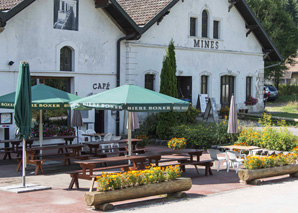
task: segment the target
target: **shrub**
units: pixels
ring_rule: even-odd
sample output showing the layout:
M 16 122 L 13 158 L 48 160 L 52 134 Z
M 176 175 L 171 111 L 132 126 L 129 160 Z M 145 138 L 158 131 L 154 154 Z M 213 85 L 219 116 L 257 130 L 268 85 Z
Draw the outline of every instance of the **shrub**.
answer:
M 227 106 L 223 107 L 222 106 L 219 112 L 220 115 L 224 116 L 228 116 L 229 114 L 230 108 Z
M 258 146 L 261 140 L 261 132 L 257 131 L 256 131 L 252 128 L 245 128 L 240 130 L 237 142 L 237 144 L 241 144 L 249 146 Z
M 279 84 L 279 88 L 278 89 L 279 95 L 297 95 L 298 93 L 298 85 L 287 85 Z

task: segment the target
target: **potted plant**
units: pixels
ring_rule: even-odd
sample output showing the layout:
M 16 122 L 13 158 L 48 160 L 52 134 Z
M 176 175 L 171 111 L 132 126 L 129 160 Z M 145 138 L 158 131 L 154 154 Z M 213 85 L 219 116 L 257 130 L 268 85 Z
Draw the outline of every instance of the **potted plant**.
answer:
M 223 107 L 222 106 L 219 112 L 219 115 L 223 117 L 224 119 L 224 117 L 229 115 L 230 108 L 227 106 Z
M 181 149 L 186 148 L 187 144 L 187 140 L 184 138 L 177 138 L 175 137 L 168 141 L 168 146 L 170 149 L 177 150 Z
M 149 136 L 148 136 L 144 134 L 140 135 L 139 136 L 138 134 L 137 139 L 142 139 L 142 141 L 140 141 L 137 143 L 137 147 L 139 148 L 143 148 L 149 144 L 150 142 Z

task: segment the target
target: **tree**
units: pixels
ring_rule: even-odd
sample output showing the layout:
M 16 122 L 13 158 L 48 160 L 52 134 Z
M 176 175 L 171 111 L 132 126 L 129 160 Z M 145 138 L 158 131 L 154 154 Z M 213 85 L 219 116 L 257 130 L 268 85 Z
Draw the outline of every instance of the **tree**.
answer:
M 160 93 L 177 98 L 178 96 L 177 82 L 176 71 L 177 66 L 176 65 L 175 48 L 173 40 L 169 43 L 168 49 L 166 51 L 167 53 L 163 61 L 163 66 L 161 72 L 160 79 L 161 77 L 160 88 Z
M 173 40 L 171 40 L 168 47 L 166 51 L 166 56 L 164 57 L 163 64 L 160 77 L 161 78 L 160 89 L 160 93 L 171 96 L 177 98 L 178 96 L 177 83 L 176 70 L 177 66 L 176 65 L 175 48 Z M 170 132 L 170 128 L 177 123 L 177 117 L 176 113 L 172 112 L 168 112 L 164 113 L 159 113 L 158 120 L 157 129 L 156 127 L 157 134 L 160 139 L 168 139 Z
M 289 9 L 293 7 L 294 3 L 290 7 L 287 0 L 282 1 L 278 0 L 246 0 L 260 21 L 262 25 L 280 52 L 283 58 L 283 60 L 280 66 L 276 66 L 266 69 L 265 70 L 265 78 L 269 78 L 273 79 L 277 88 L 278 88 L 279 80 L 282 75 L 283 75 L 283 71 L 287 69 L 285 64 L 293 64 L 294 60 L 293 59 L 297 56 L 298 42 L 298 31 L 294 19 L 296 13 L 293 11 L 292 17 L 286 9 L 288 7 Z M 271 65 L 277 62 L 266 62 L 266 66 Z

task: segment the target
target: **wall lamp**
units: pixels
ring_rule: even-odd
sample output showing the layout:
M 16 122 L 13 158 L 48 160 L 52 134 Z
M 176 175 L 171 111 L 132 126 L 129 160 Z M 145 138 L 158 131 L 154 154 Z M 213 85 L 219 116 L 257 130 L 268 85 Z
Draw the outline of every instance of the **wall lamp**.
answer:
M 8 64 L 10 66 L 12 66 L 14 63 L 14 61 L 9 61 Z

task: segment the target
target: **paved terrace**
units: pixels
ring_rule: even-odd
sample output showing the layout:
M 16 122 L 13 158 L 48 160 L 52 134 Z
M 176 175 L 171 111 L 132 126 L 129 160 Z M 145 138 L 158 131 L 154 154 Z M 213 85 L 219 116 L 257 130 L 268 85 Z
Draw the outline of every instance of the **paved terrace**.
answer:
M 61 164 L 43 165 L 45 175 L 34 175 L 34 166 L 27 165 L 27 183 L 53 187 L 51 190 L 32 192 L 20 194 L 9 192 L 0 191 L 0 212 L 82 212 L 90 212 L 91 208 L 86 206 L 84 200 L 84 193 L 89 190 L 90 181 L 80 180 L 80 190 L 67 190 L 70 180 L 70 176 L 64 172 L 79 169 L 79 165 L 64 166 Z M 257 186 L 244 185 L 240 183 L 237 175 L 233 169 L 227 174 L 225 167 L 221 165 L 221 169 L 218 173 L 213 166 L 213 176 L 204 176 L 204 167 L 200 167 L 200 172 L 199 176 L 193 166 L 186 166 L 186 172 L 182 176 L 187 177 L 191 177 L 193 182 L 193 187 L 188 192 L 188 199 L 199 197 L 207 196 L 211 194 L 221 193 L 234 190 Z M 0 186 L 7 186 L 21 183 L 21 171 L 16 173 L 16 160 L 0 160 Z M 123 210 L 146 205 L 167 202 L 174 202 L 175 200 L 170 199 L 160 196 L 154 196 L 142 199 L 132 200 L 115 203 L 115 210 Z M 149 151 L 167 151 L 168 147 L 158 146 L 148 146 Z M 292 180 L 287 176 L 283 176 L 282 179 L 274 180 L 277 178 L 266 179 L 268 184 L 277 181 Z M 209 159 L 209 155 L 205 151 L 200 159 Z M 0 159 L 4 156 L 1 152 Z

